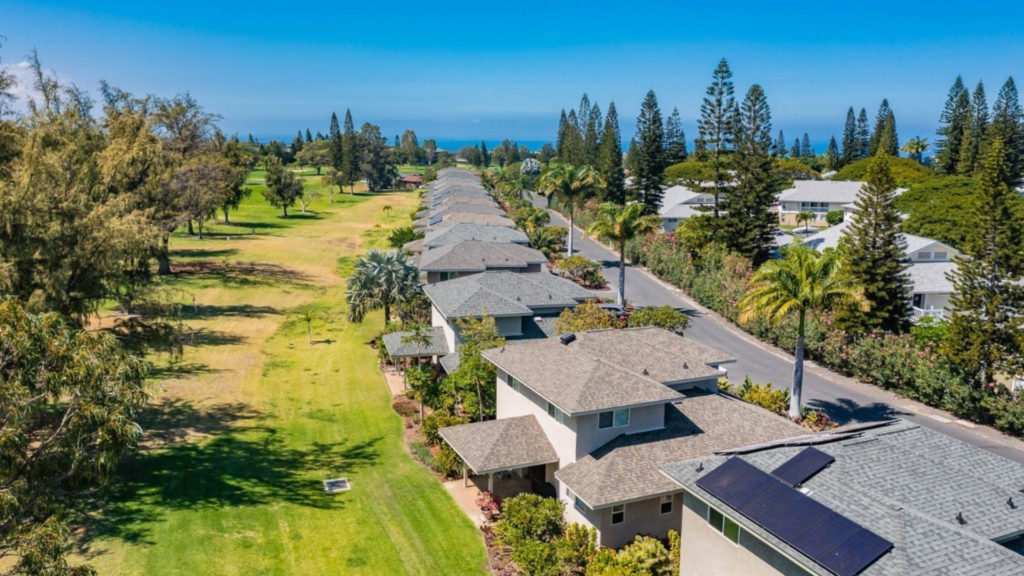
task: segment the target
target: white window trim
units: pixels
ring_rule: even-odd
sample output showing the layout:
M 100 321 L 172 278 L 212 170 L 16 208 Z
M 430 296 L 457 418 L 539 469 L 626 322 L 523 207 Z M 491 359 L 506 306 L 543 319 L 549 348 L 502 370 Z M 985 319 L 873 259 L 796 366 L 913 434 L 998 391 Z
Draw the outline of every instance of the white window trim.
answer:
M 626 519 L 625 510 L 625 504 L 620 504 L 618 505 L 613 505 L 611 509 L 611 517 L 610 521 L 612 525 L 624 524 Z M 618 523 L 614 519 L 616 513 L 622 513 L 622 518 Z M 622 510 L 617 511 L 616 508 L 620 508 Z
M 671 514 L 674 509 L 674 495 L 666 495 L 661 497 L 659 504 L 659 511 L 660 515 L 664 515 Z M 663 504 L 669 504 L 669 509 L 667 512 L 663 511 Z
M 609 410 L 598 413 L 597 425 L 599 430 L 604 430 L 627 427 L 630 425 L 631 417 L 631 409 L 627 408 L 619 409 Z M 612 415 L 612 425 L 607 427 L 602 427 L 600 422 L 601 414 L 610 412 Z M 621 412 L 626 411 L 626 420 L 625 424 L 615 424 L 615 417 L 617 412 Z
M 706 515 L 706 525 L 720 536 L 738 548 L 743 529 L 738 523 L 728 518 L 728 516 L 722 512 L 709 505 L 707 507 L 708 511 Z M 734 542 L 732 539 L 725 535 L 725 523 L 727 520 L 736 524 L 738 529 L 737 536 L 737 541 Z M 710 514 L 712 510 L 718 513 L 722 516 L 723 521 L 721 529 L 711 524 L 710 519 Z

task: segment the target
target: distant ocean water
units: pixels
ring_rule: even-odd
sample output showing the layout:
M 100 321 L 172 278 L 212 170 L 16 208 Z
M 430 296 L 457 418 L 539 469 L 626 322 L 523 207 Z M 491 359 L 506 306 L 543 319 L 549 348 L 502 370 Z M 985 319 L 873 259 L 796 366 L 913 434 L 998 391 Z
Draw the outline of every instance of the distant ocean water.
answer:
M 481 140 L 458 140 L 436 139 L 438 148 L 449 151 L 454 152 L 465 146 L 480 146 Z M 538 150 L 543 146 L 545 142 L 554 142 L 546 140 L 512 140 L 520 146 L 524 145 L 532 151 Z M 492 150 L 497 147 L 499 147 L 504 139 L 490 140 L 492 139 L 483 139 L 482 141 L 486 143 L 488 150 Z M 421 138 L 419 143 L 423 144 L 423 138 Z

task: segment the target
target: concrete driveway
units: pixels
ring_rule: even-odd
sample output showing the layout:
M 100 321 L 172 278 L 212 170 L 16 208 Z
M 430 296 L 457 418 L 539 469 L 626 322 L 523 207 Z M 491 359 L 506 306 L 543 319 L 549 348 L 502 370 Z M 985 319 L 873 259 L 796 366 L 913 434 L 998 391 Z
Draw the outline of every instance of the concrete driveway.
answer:
M 810 364 L 805 367 L 803 404 L 822 411 L 841 424 L 876 421 L 900 417 L 941 432 L 1020 463 L 1024 465 L 1024 443 L 991 429 L 956 420 L 950 415 L 887 392 L 877 387 L 854 381 Z M 735 356 L 737 362 L 728 366 L 730 380 L 740 384 L 748 374 L 755 383 L 771 382 L 777 387 L 788 387 L 791 381 L 794 362 L 792 356 L 757 340 L 691 300 L 680 291 L 627 263 L 626 276 L 626 298 L 635 305 L 643 307 L 669 305 L 688 313 L 691 321 L 685 337 Z M 584 238 L 580 230 L 574 230 L 574 251 L 603 265 L 602 272 L 612 290 L 601 294 L 614 296 L 618 283 L 618 255 L 593 240 Z M 557 212 L 550 210 L 552 226 L 568 227 L 567 221 Z M 546 198 L 533 197 L 534 206 L 547 208 Z

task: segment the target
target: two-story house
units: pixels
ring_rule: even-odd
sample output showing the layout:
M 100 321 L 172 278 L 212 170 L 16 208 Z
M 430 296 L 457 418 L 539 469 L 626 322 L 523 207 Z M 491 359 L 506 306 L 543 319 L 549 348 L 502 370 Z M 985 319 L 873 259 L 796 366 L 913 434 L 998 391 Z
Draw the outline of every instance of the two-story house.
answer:
M 463 213 L 468 214 L 482 214 L 504 216 L 505 212 L 493 203 L 489 204 L 469 202 L 453 202 L 446 205 L 442 204 L 439 208 L 435 209 L 429 210 L 427 215 L 413 221 L 413 227 L 427 227 L 430 222 L 445 216 Z
M 468 470 L 479 475 L 509 472 L 533 480 L 535 491 L 560 498 L 566 503 L 566 520 L 597 528 L 600 545 L 619 548 L 641 533 L 662 537 L 681 523 L 681 488 L 660 472 L 658 466 L 678 460 L 683 454 L 697 456 L 736 445 L 800 435 L 803 429 L 783 418 L 717 392 L 717 383 L 731 357 L 656 327 L 620 330 L 598 330 L 540 340 L 511 343 L 502 348 L 484 351 L 484 357 L 497 367 L 497 420 L 441 429 L 441 435 L 465 462 Z
M 940 433 L 901 420 L 888 423 L 851 426 L 779 442 L 748 446 L 664 465 L 660 469 L 682 489 L 681 554 L 683 574 L 697 576 L 735 575 L 756 576 L 933 576 L 960 574 L 1007 576 L 1024 574 L 1024 495 L 1024 466 Z
M 807 211 L 813 214 L 813 218 L 806 224 L 810 226 L 827 226 L 826 215 L 831 211 L 849 212 L 849 205 L 854 203 L 864 183 L 855 181 L 813 180 L 796 180 L 790 189 L 782 191 L 779 195 L 779 216 L 781 225 L 792 226 L 802 225 L 804 222 L 797 222 L 797 214 Z
M 959 253 L 955 248 L 934 239 L 907 234 L 901 234 L 907 246 L 905 252 L 909 266 L 907 270 L 911 282 L 913 317 L 916 320 L 926 316 L 940 318 L 947 316 L 951 311 L 949 302 L 953 289 L 952 281 L 948 278 L 956 266 L 953 260 Z M 838 247 L 841 240 L 848 232 L 852 221 L 848 219 L 837 225 L 805 238 L 804 243 L 820 251 Z
M 694 216 L 707 213 L 706 210 L 714 204 L 714 195 L 704 192 L 698 192 L 684 186 L 676 185 L 665 190 L 659 214 L 663 222 L 662 227 L 665 232 L 673 232 L 678 226 L 681 221 L 686 220 Z
M 568 280 L 546 272 L 524 274 L 506 271 L 489 271 L 426 285 L 422 288 L 431 302 L 433 335 L 429 354 L 422 351 L 422 347 L 401 343 L 407 333 L 400 332 L 384 335 L 384 343 L 390 355 L 395 358 L 410 358 L 440 356 L 440 364 L 449 374 L 458 368 L 458 348 L 463 342 L 458 321 L 467 318 L 480 318 L 486 315 L 493 318 L 500 334 L 508 339 L 546 338 L 553 333 L 554 321 L 563 310 L 574 307 L 594 296 L 591 292 Z

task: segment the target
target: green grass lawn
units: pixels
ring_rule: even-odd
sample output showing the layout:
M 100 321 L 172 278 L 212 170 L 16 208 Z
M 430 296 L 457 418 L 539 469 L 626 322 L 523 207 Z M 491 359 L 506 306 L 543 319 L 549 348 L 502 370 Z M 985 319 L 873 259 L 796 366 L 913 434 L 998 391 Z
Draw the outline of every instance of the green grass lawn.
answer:
M 378 311 L 356 326 L 346 321 L 343 278 L 347 264 L 371 245 L 381 245 L 388 229 L 405 224 L 417 200 L 414 192 L 338 195 L 334 204 L 318 199 L 307 214 L 283 218 L 255 192 L 231 218 L 233 225 L 210 224 L 211 238 L 201 241 L 178 232 L 172 240 L 174 276 L 165 281 L 185 307 L 185 322 L 194 330 L 182 361 L 173 365 L 157 356 L 152 403 L 141 420 L 146 432 L 144 448 L 124 463 L 101 512 L 77 536 L 80 556 L 104 574 L 190 575 L 339 574 L 485 574 L 486 556 L 481 536 L 432 475 L 415 463 L 403 449 L 403 421 L 390 409 L 390 396 L 367 342 L 382 329 L 383 318 Z M 324 494 L 321 480 L 347 476 L 354 486 L 348 493 Z M 300 314 L 308 309 L 316 313 L 311 346 Z M 390 215 L 381 210 L 384 204 L 395 207 Z

